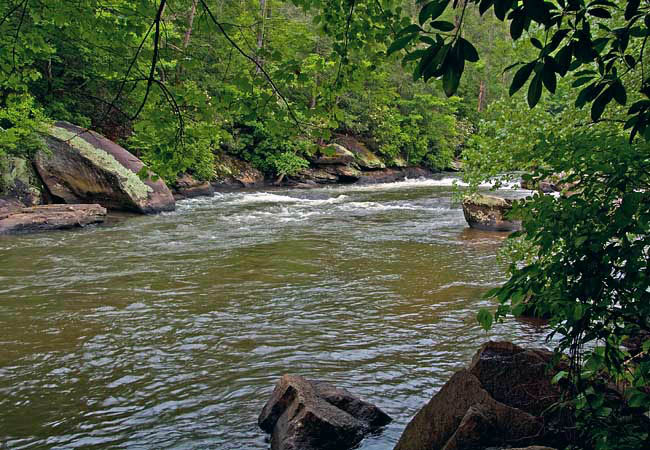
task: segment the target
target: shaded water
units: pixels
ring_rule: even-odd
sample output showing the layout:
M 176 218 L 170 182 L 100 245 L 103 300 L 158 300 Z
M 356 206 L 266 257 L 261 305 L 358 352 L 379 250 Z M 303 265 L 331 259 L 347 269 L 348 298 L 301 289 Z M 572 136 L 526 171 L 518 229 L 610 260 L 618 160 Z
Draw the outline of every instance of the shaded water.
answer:
M 486 335 L 475 323 L 476 308 L 488 304 L 479 296 L 504 278 L 494 256 L 504 236 L 467 229 L 460 206 L 453 204 L 450 178 L 364 187 L 351 186 L 299 191 L 236 192 L 180 202 L 177 212 L 154 217 L 140 217 L 78 231 L 0 238 L 0 448 L 86 447 L 264 449 L 268 445 L 255 420 L 279 376 L 289 371 L 332 382 L 376 403 L 396 419 L 381 434 L 364 440 L 362 449 L 391 449 L 409 419 L 455 370 L 465 366 L 479 345 L 488 339 L 507 339 L 524 344 L 542 344 L 544 331 L 511 320 Z

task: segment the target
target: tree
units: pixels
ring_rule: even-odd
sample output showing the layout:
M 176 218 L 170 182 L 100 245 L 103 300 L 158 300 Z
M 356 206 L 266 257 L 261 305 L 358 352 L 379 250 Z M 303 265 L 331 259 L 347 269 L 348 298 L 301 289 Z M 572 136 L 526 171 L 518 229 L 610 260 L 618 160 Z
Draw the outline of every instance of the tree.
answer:
M 558 354 L 567 351 L 570 358 L 570 378 L 575 388 L 572 404 L 582 431 L 580 446 L 598 448 L 647 448 L 650 444 L 647 426 L 628 421 L 625 408 L 650 411 L 650 265 L 648 234 L 650 147 L 650 79 L 647 75 L 646 45 L 650 32 L 650 3 L 637 1 L 561 0 L 556 2 L 483 0 L 461 2 L 437 0 L 422 4 L 417 23 L 403 27 L 392 48 L 412 51 L 403 59 L 415 61 L 414 77 L 426 80 L 441 78 L 446 95 L 456 93 L 467 63 L 478 62 L 480 55 L 462 28 L 473 7 L 509 24 L 510 37 L 515 41 L 528 41 L 535 54 L 531 59 L 514 62 L 504 69 L 514 71 L 509 91 L 515 97 L 510 104 L 494 104 L 491 122 L 484 122 L 480 134 L 473 140 L 477 150 L 465 154 L 474 183 L 508 169 L 525 169 L 530 183 L 555 176 L 566 187 L 563 196 L 535 195 L 517 203 L 513 212 L 523 219 L 523 232 L 511 236 L 527 250 L 511 263 L 509 281 L 487 294 L 500 302 L 494 318 L 499 320 L 511 312 L 517 316 L 532 305 L 539 314 L 551 316 L 552 335 L 559 335 Z M 628 403 L 623 409 L 607 395 L 607 382 L 616 381 L 624 393 Z M 515 94 L 528 83 L 525 101 L 529 107 L 542 106 L 532 115 L 517 117 L 522 100 Z M 439 19 L 447 8 L 457 8 L 460 19 L 454 27 Z M 478 318 L 487 329 L 494 319 L 482 310 Z M 628 352 L 621 344 L 637 340 L 637 349 Z M 509 141 L 519 143 L 522 147 L 502 146 Z M 549 101 L 541 101 L 544 89 L 549 93 Z M 588 115 L 579 110 L 589 104 Z

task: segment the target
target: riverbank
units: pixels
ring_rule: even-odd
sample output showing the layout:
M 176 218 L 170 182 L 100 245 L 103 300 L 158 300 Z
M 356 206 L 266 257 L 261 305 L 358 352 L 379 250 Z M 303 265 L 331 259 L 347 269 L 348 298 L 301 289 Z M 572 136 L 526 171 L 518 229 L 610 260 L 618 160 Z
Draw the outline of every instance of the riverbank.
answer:
M 433 171 L 420 167 L 409 167 L 402 158 L 383 159 L 368 149 L 361 141 L 349 136 L 337 136 L 334 142 L 321 147 L 311 156 L 308 167 L 276 177 L 261 172 L 250 163 L 235 156 L 223 153 L 215 155 L 214 180 L 198 180 L 190 173 L 181 174 L 168 185 L 137 158 L 125 149 L 101 135 L 65 122 L 57 122 L 48 128 L 43 137 L 46 148 L 38 152 L 30 159 L 3 157 L 0 161 L 0 233 L 24 232 L 80 226 L 104 220 L 98 216 L 84 217 L 81 204 L 94 204 L 112 211 L 126 211 L 144 214 L 152 214 L 173 210 L 177 200 L 212 195 L 216 192 L 226 192 L 240 189 L 273 187 L 284 188 L 313 188 L 324 185 L 389 183 L 408 179 L 433 177 Z M 39 208 L 39 206 L 65 203 L 78 211 L 77 215 L 68 215 L 66 221 L 61 221 L 57 208 Z M 59 217 L 48 219 L 47 212 L 56 210 Z

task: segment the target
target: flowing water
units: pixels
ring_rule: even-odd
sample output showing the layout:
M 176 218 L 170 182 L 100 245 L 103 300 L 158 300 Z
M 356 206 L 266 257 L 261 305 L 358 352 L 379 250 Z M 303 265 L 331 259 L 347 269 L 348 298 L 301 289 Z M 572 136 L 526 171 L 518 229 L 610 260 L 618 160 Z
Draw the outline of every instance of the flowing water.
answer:
M 407 422 L 453 372 L 466 365 L 480 344 L 489 339 L 508 339 L 523 344 L 543 344 L 544 331 L 532 325 L 509 320 L 486 335 L 475 323 L 476 308 L 489 305 L 480 295 L 504 278 L 495 256 L 504 235 L 467 229 L 460 206 L 452 201 L 451 178 L 370 186 L 342 186 L 309 190 L 236 192 L 180 202 L 176 212 L 153 217 L 136 217 L 78 231 L 0 237 L 0 448 L 182 448 L 265 449 L 269 445 L 255 420 L 280 375 L 289 372 L 331 382 L 379 405 L 396 420 L 380 433 L 363 441 L 361 449 L 391 449 Z M 505 195 L 522 195 L 509 190 Z

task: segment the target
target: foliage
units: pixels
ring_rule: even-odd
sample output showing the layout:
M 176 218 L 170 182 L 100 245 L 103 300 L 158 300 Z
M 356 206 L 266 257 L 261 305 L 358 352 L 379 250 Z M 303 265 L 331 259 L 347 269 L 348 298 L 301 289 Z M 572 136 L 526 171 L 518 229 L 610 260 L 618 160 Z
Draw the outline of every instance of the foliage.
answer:
M 37 151 L 43 148 L 43 143 L 38 133 L 44 130 L 47 125 L 47 120 L 41 109 L 35 106 L 33 98 L 26 94 L 10 94 L 5 100 L 5 105 L 0 108 L 0 157 L 4 154 L 23 157 L 30 157 Z
M 524 232 L 522 236 L 536 252 L 535 259 L 522 266 L 511 265 L 511 279 L 492 293 L 501 303 L 496 314 L 497 320 L 512 312 L 517 315 L 523 311 L 525 299 L 532 298 L 539 314 L 549 314 L 554 332 L 560 335 L 559 349 L 570 354 L 574 367 L 580 368 L 576 381 L 581 390 L 577 405 L 583 417 L 589 415 L 584 429 L 599 432 L 590 436 L 592 446 L 599 448 L 642 448 L 614 440 L 620 431 L 595 425 L 593 417 L 612 422 L 616 415 L 610 416 L 612 410 L 596 411 L 605 401 L 605 395 L 593 388 L 602 375 L 625 385 L 631 406 L 650 408 L 650 395 L 646 389 L 650 381 L 650 361 L 643 357 L 633 364 L 632 355 L 620 346 L 629 337 L 638 337 L 650 331 L 650 278 L 648 274 L 648 263 L 650 207 L 647 196 L 650 179 L 650 147 L 645 141 L 629 142 L 620 129 L 602 126 L 592 130 L 582 130 L 567 137 L 550 134 L 538 149 L 545 152 L 550 169 L 539 169 L 533 172 L 533 178 L 545 178 L 555 171 L 563 171 L 568 174 L 562 182 L 574 184 L 571 195 L 558 196 L 536 195 L 517 204 L 515 211 L 523 216 Z M 625 436 L 637 444 L 648 439 L 647 431 Z M 650 340 L 646 334 L 644 348 L 650 348 Z M 594 351 L 586 350 L 595 344 Z
M 276 154 L 270 157 L 270 162 L 277 174 L 283 176 L 295 176 L 302 170 L 309 167 L 309 162 L 305 159 L 291 152 L 283 152 L 285 153 Z
M 444 91 L 449 97 L 457 91 L 466 62 L 474 63 L 479 61 L 480 56 L 474 45 L 465 38 L 462 32 L 467 9 L 478 8 L 481 16 L 491 9 L 497 20 L 509 22 L 511 38 L 515 41 L 527 38 L 538 53 L 532 60 L 511 64 L 507 69 L 516 69 L 509 91 L 511 95 L 518 92 L 530 78 L 527 91 L 527 102 L 532 107 L 538 103 L 544 89 L 551 93 L 556 93 L 558 79 L 570 73 L 580 78 L 573 85 L 582 89 L 575 96 L 575 105 L 580 108 L 587 103 L 591 103 L 591 119 L 596 122 L 602 117 L 606 107 L 613 102 L 626 106 L 629 97 L 637 97 L 627 111 L 628 118 L 625 124 L 632 138 L 638 133 L 650 135 L 650 79 L 644 76 L 644 46 L 650 34 L 650 6 L 637 0 L 613 2 L 607 1 L 562 0 L 558 2 L 495 0 L 433 0 L 423 5 L 418 17 L 419 24 L 412 24 L 402 29 L 389 50 L 395 51 L 412 46 L 418 39 L 427 44 L 427 48 L 419 48 L 406 56 L 404 60 L 418 60 L 413 77 L 427 79 L 442 77 Z M 459 10 L 458 24 L 437 20 L 450 5 Z

